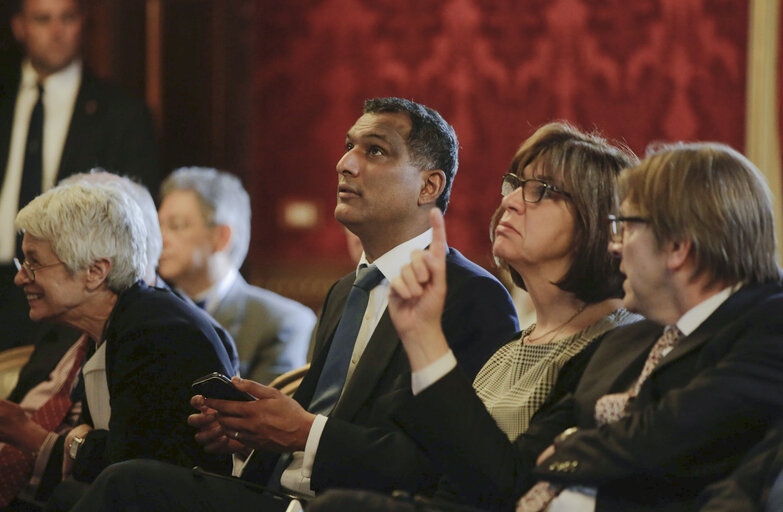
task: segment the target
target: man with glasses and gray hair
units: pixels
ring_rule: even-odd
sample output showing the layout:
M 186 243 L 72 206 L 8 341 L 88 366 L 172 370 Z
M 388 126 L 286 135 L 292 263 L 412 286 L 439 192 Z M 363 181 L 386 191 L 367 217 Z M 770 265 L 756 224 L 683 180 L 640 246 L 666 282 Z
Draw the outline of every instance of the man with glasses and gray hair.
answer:
M 304 305 L 267 290 L 248 284 L 238 272 L 248 251 L 250 239 L 250 199 L 239 179 L 231 174 L 211 168 L 189 167 L 175 170 L 162 184 L 159 220 L 164 242 L 158 268 L 161 277 L 191 298 L 230 332 L 235 341 L 239 355 L 241 376 L 266 384 L 283 373 L 305 365 L 312 330 L 316 320 L 314 313 Z

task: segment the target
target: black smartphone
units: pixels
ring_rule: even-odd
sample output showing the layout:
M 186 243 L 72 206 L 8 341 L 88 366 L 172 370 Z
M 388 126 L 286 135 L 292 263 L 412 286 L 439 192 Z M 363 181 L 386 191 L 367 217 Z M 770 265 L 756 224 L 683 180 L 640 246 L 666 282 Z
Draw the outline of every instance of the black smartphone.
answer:
M 195 394 L 200 394 L 207 398 L 238 401 L 252 401 L 257 399 L 254 396 L 239 390 L 235 387 L 229 378 L 218 372 L 214 372 L 197 379 L 192 383 L 191 387 Z

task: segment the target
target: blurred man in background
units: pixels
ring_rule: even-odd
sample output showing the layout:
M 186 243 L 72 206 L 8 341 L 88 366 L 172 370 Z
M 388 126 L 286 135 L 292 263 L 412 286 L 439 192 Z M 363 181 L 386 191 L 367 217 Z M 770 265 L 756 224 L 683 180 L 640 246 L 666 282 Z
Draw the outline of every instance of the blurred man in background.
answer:
M 160 224 L 163 237 L 163 250 L 159 264 L 159 275 L 186 294 L 230 332 L 236 343 L 240 360 L 240 375 L 267 384 L 278 375 L 305 364 L 311 333 L 316 320 L 314 313 L 305 306 L 267 290 L 248 284 L 238 272 L 248 251 L 250 236 L 250 199 L 239 179 L 232 175 L 209 168 L 192 167 L 175 170 L 164 182 L 161 188 Z

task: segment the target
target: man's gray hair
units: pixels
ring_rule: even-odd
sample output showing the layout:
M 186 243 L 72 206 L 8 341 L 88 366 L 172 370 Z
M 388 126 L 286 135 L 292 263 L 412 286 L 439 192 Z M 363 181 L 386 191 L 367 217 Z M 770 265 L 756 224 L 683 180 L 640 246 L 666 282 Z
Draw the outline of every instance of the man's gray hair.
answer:
M 195 167 L 183 167 L 172 172 L 161 185 L 161 200 L 173 191 L 180 190 L 192 190 L 198 197 L 201 214 L 207 226 L 226 225 L 231 229 L 230 254 L 232 261 L 237 269 L 241 266 L 248 252 L 250 237 L 251 210 L 249 196 L 237 177 L 229 173 L 219 171 L 213 168 Z
M 100 168 L 92 168 L 89 173 L 78 173 L 70 176 L 60 181 L 59 185 L 71 184 L 83 181 L 90 183 L 101 183 L 116 187 L 121 191 L 131 196 L 140 207 L 147 234 L 147 268 L 152 271 L 147 273 L 147 277 L 156 268 L 162 252 L 162 238 L 157 211 L 152 195 L 146 187 L 134 181 L 130 177 L 117 175 Z
M 115 187 L 104 184 L 80 182 L 56 187 L 34 199 L 17 214 L 15 225 L 17 229 L 50 243 L 54 252 L 71 274 L 87 268 L 99 259 L 108 258 L 112 264 L 106 280 L 108 286 L 114 293 L 119 293 L 130 287 L 143 276 L 147 262 L 147 232 L 142 220 L 142 212 L 136 201 Z

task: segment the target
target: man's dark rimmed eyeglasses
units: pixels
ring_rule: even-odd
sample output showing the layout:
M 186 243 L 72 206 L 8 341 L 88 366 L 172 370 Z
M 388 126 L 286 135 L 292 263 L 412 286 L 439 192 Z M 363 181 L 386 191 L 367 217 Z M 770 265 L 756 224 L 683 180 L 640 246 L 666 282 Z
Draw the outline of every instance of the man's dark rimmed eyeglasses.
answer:
M 503 176 L 501 192 L 502 196 L 506 197 L 511 194 L 516 190 L 520 188 L 522 189 L 523 200 L 528 203 L 538 203 L 550 193 L 557 193 L 569 198 L 571 198 L 570 194 L 557 187 L 538 179 L 523 179 L 514 174 L 508 173 Z
M 624 226 L 625 222 L 649 223 L 651 219 L 637 216 L 621 216 L 609 215 L 608 220 L 610 228 L 610 237 L 612 242 L 619 243 L 623 242 Z

